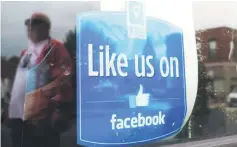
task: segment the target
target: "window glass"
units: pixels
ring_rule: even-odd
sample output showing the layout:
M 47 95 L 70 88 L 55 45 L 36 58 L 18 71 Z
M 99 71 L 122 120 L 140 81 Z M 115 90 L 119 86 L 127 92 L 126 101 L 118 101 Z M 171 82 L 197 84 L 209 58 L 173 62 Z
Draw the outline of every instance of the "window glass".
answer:
M 124 96 L 117 101 L 121 107 L 135 108 L 139 106 L 138 110 L 147 110 L 141 106 L 147 106 L 151 96 L 162 98 L 168 95 L 169 103 L 163 103 L 161 99 L 157 100 L 156 104 L 149 108 L 156 110 L 162 109 L 166 110 L 176 108 L 171 118 L 167 116 L 172 122 L 162 132 L 178 125 L 182 126 L 182 120 L 179 116 L 185 114 L 178 114 L 180 107 L 184 107 L 183 103 L 178 103 L 174 93 L 184 92 L 184 85 L 178 86 L 184 77 L 180 74 L 177 81 L 171 79 L 181 71 L 185 74 L 185 68 L 177 69 L 178 65 L 191 62 L 179 62 L 175 58 L 165 59 L 163 64 L 154 64 L 161 69 L 172 61 L 171 67 L 161 74 L 166 75 L 172 70 L 176 71 L 171 73 L 173 77 L 169 80 L 160 78 L 154 79 L 150 77 L 145 80 L 122 77 L 115 82 L 103 82 L 102 78 L 112 67 L 110 63 L 105 63 L 106 57 L 116 50 L 115 60 L 124 59 L 123 55 L 118 58 L 117 54 L 125 52 L 132 55 L 134 51 L 125 48 L 129 46 L 143 47 L 146 55 L 155 55 L 159 57 L 176 55 L 183 49 L 182 45 L 177 46 L 171 42 L 181 42 L 183 36 L 178 33 L 165 38 L 167 32 L 172 31 L 182 32 L 180 27 L 169 29 L 170 25 L 165 24 L 160 14 L 154 15 L 151 20 L 155 20 L 164 26 L 159 28 L 155 25 L 154 30 L 145 28 L 134 36 L 150 32 L 146 43 L 137 41 L 126 40 L 128 29 L 134 34 L 133 29 L 114 25 L 108 26 L 102 23 L 96 27 L 92 24 L 98 20 L 89 21 L 88 27 L 92 31 L 84 32 L 84 41 L 89 44 L 94 39 L 98 46 L 93 55 L 101 59 L 98 68 L 92 69 L 94 74 L 104 73 L 100 76 L 87 79 L 76 77 L 82 72 L 77 67 L 89 66 L 85 57 L 87 52 L 82 52 L 82 58 L 80 58 L 77 49 L 80 44 L 77 22 L 77 16 L 87 13 L 101 12 L 107 14 L 117 13 L 115 18 L 122 21 L 128 20 L 125 16 L 122 20 L 119 15 L 127 12 L 128 8 L 124 0 L 116 0 L 119 2 L 101 0 L 103 1 L 51 2 L 2 2 L 1 31 L 1 122 L 2 147 L 17 147 L 24 142 L 29 143 L 31 147 L 38 145 L 56 147 L 79 147 L 78 142 L 79 124 L 77 120 L 79 110 L 77 96 L 82 92 L 77 90 L 79 86 L 77 82 L 84 79 L 85 84 L 80 87 L 87 92 L 86 105 L 88 109 L 83 111 L 86 115 L 85 124 L 101 130 L 93 134 L 95 140 L 111 138 L 116 139 L 123 135 L 128 137 L 122 140 L 118 139 L 119 146 L 124 147 L 124 142 L 141 137 L 145 137 L 153 133 L 159 127 L 150 125 L 163 123 L 161 113 L 154 117 L 144 117 L 135 111 L 130 115 L 132 116 L 130 125 L 126 124 L 130 118 L 124 115 L 124 121 L 118 125 L 112 125 L 123 120 L 119 118 L 120 110 L 115 113 L 110 117 L 105 117 L 104 113 L 109 113 L 115 109 L 114 102 L 109 99 L 104 104 L 101 100 L 90 101 L 90 95 L 96 91 L 99 96 L 109 98 L 132 89 L 132 94 L 126 95 L 130 103 L 124 103 Z M 189 85 L 195 92 L 195 101 L 190 115 L 180 131 L 170 137 L 161 139 L 155 139 L 151 144 L 155 146 L 160 146 L 168 144 L 177 144 L 185 141 L 200 140 L 237 134 L 237 11 L 237 3 L 229 1 L 212 1 L 207 2 L 195 1 L 192 5 L 193 17 L 192 21 L 195 29 L 194 47 L 187 51 L 197 51 L 197 73 L 198 85 Z M 35 103 L 34 107 L 28 109 L 34 119 L 25 120 L 30 114 L 24 113 L 26 105 L 26 94 L 30 104 Z M 101 120 L 107 118 L 111 128 L 118 129 L 112 133 L 105 133 L 104 125 Z M 131 126 L 144 126 L 148 123 L 145 130 L 127 131 Z M 150 1 L 148 12 L 155 11 L 160 2 L 156 2 L 157 6 Z M 126 59 L 122 64 L 115 63 L 115 67 L 120 66 L 118 73 L 125 73 L 122 68 L 126 66 Z M 111 44 L 110 53 L 106 52 L 108 48 L 101 46 L 104 40 Z M 52 54 L 51 50 L 52 44 L 56 43 L 57 51 Z M 50 31 L 45 33 L 37 27 L 42 26 Z M 84 128 L 86 136 L 90 136 L 88 129 L 94 131 L 90 128 Z M 139 18 L 139 14 L 135 9 L 131 12 Z M 145 23 L 135 21 L 135 27 Z M 194 61 L 193 57 L 185 56 L 189 61 Z M 119 44 L 119 49 L 113 48 L 115 44 Z M 88 82 L 96 86 L 85 86 Z M 151 94 L 146 91 L 153 87 Z M 37 110 L 37 115 L 33 115 L 33 110 Z M 175 119 L 181 119 L 179 123 L 175 123 Z M 105 106 L 111 108 L 104 111 Z M 36 34 L 42 34 L 37 39 Z M 119 87 L 125 88 L 119 92 Z M 27 80 L 27 78 L 41 81 Z M 96 110 L 96 114 L 89 113 Z M 174 20 L 180 17 L 173 16 Z M 109 94 L 103 93 L 106 89 Z M 140 81 L 145 84 L 140 86 Z M 186 23 L 180 21 L 180 25 Z M 95 103 L 101 107 L 95 107 Z M 149 60 L 144 60 L 145 64 Z M 41 87 L 45 90 L 43 93 Z M 91 90 L 92 87 L 97 90 Z M 116 22 L 110 21 L 111 24 Z M 100 145 L 95 143 L 94 146 Z M 100 18 L 108 18 L 104 16 Z M 144 125 L 142 123 L 144 118 Z
M 216 54 L 217 50 L 216 52 L 217 44 L 217 43 L 215 39 L 213 39 L 208 42 L 209 47 L 208 54 L 208 58 L 209 60 L 213 60 L 216 59 Z
M 194 12 L 194 20 L 197 32 L 196 35 L 198 39 L 202 42 L 201 55 L 205 59 L 200 63 L 205 67 L 205 71 L 207 75 L 206 79 L 199 78 L 199 82 L 203 82 L 208 86 L 207 91 L 207 95 L 203 94 L 203 91 L 199 90 L 198 93 L 199 94 L 206 98 L 207 103 L 201 100 L 202 98 L 197 96 L 196 109 L 194 106 L 194 109 L 201 115 L 193 114 L 194 118 L 190 121 L 201 123 L 198 118 L 194 119 L 197 116 L 201 116 L 204 122 L 203 123 L 205 127 L 199 129 L 203 130 L 202 134 L 206 134 L 203 136 L 224 136 L 229 133 L 232 134 L 236 134 L 237 132 L 235 128 L 237 124 L 235 120 L 231 119 L 237 117 L 237 110 L 233 103 L 235 102 L 236 96 L 234 93 L 236 86 L 236 80 L 237 72 L 236 67 L 237 63 L 236 60 L 229 60 L 229 52 L 232 48 L 231 57 L 234 57 L 234 52 L 236 52 L 235 41 L 237 33 L 237 26 L 232 24 L 236 24 L 236 21 L 230 20 L 231 23 L 226 22 L 229 20 L 225 17 L 222 17 L 218 11 L 226 9 L 225 7 L 231 8 L 230 4 L 233 4 L 233 9 L 229 9 L 228 14 L 232 18 L 237 17 L 236 13 L 234 9 L 237 5 L 236 3 L 229 3 L 223 2 L 193 2 Z M 199 109 L 198 112 L 197 106 L 202 104 L 206 104 L 206 108 L 208 109 L 208 113 Z M 207 10 L 212 8 L 218 10 L 211 12 Z M 193 131 L 193 136 L 199 136 L 199 134 Z M 206 22 L 203 18 L 207 18 Z M 203 84 L 201 87 L 205 86 Z
M 235 85 L 232 91 L 233 92 L 237 92 L 237 85 Z
M 224 90 L 224 80 L 215 80 L 214 83 L 214 87 L 217 92 L 223 92 Z

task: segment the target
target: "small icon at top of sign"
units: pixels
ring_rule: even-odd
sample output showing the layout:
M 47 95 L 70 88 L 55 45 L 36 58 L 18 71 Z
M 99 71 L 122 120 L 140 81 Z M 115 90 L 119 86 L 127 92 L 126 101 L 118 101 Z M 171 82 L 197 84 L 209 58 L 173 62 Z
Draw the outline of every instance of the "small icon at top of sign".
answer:
M 127 4 L 127 21 L 128 33 L 128 37 L 133 38 L 138 38 L 145 39 L 146 37 L 146 18 L 144 6 L 143 2 L 138 0 L 139 1 L 132 0 L 134 1 L 128 1 Z
M 129 104 L 130 108 L 143 107 L 145 107 L 149 105 L 150 94 L 148 93 L 143 93 L 143 87 L 141 84 L 137 95 L 130 95 L 129 98 Z
M 138 6 L 134 6 L 132 9 L 134 15 L 137 20 L 139 17 L 139 15 L 142 15 L 140 14 L 141 12 L 141 8 L 138 4 Z
M 128 19 L 128 23 L 131 25 L 139 25 L 140 27 L 144 27 L 145 25 L 145 15 L 143 3 L 142 1 L 128 1 L 127 11 Z

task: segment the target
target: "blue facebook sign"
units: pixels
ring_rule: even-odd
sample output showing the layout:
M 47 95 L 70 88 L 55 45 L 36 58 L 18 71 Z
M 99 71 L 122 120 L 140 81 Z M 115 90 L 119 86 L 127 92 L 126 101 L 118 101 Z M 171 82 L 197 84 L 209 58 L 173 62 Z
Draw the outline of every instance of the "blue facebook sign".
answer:
M 182 30 L 174 25 L 158 19 L 146 18 L 145 22 L 146 35 L 140 38 L 138 33 L 135 37 L 129 37 L 128 32 L 127 13 L 111 12 L 95 12 L 78 16 L 77 21 L 77 83 L 78 116 L 77 120 L 78 130 L 78 144 L 89 146 L 128 146 L 161 140 L 174 135 L 179 132 L 186 116 L 186 100 L 184 62 L 184 54 L 182 34 Z

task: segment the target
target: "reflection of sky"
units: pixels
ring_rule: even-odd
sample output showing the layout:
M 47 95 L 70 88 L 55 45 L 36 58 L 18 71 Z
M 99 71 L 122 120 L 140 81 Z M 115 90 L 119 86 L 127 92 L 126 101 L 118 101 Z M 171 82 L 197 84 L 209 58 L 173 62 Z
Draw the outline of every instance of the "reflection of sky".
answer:
M 64 1 L 66 2 L 58 1 L 43 1 L 45 2 L 40 1 L 22 2 L 24 1 L 18 2 L 14 1 L 8 2 L 10 1 L 5 1 L 1 3 L 1 33 L 1 51 L 2 55 L 7 56 L 16 55 L 18 56 L 22 50 L 26 48 L 28 43 L 27 39 L 26 30 L 24 23 L 25 19 L 29 17 L 33 12 L 43 12 L 47 14 L 50 18 L 52 23 L 51 36 L 56 39 L 63 41 L 65 37 L 67 32 L 75 27 L 76 23 L 76 15 L 77 15 L 83 12 L 94 11 L 100 10 L 100 1 Z
M 34 2 L 13 2 L 4 2 L 0 3 L 2 4 L 1 23 L 1 31 L 2 55 L 19 55 L 20 50 L 24 49 L 27 45 L 26 31 L 23 22 L 32 12 L 37 11 L 42 11 L 46 13 L 50 16 L 53 26 L 52 31 L 52 37 L 61 40 L 65 37 L 65 33 L 70 29 L 72 29 L 75 25 L 76 16 L 82 12 L 99 10 L 101 2 L 97 1 L 76 1 L 58 2 L 54 1 Z M 193 12 L 195 28 L 196 30 L 217 27 L 222 26 L 226 26 L 230 27 L 237 28 L 237 22 L 236 20 L 237 16 L 236 1 L 220 1 L 198 2 L 198 1 L 193 3 Z M 109 5 L 112 11 L 114 7 L 118 8 L 123 5 L 123 1 L 103 1 L 103 3 L 112 3 L 113 7 Z M 159 2 L 154 1 L 154 4 Z M 224 10 L 224 14 L 222 10 Z

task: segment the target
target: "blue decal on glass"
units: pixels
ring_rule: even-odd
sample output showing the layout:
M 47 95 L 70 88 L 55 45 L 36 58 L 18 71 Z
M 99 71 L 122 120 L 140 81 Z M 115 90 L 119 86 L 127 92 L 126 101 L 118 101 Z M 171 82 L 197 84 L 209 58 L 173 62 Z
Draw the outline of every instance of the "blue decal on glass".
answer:
M 139 39 L 129 38 L 127 32 L 126 13 L 110 12 L 95 12 L 78 16 L 77 21 L 77 113 L 77 123 L 78 143 L 87 146 L 99 145 L 100 146 L 126 146 L 140 144 L 164 139 L 179 132 L 186 116 L 186 96 L 184 64 L 183 34 L 181 29 L 167 22 L 157 19 L 151 18 L 147 18 L 146 22 L 147 28 L 147 39 Z

